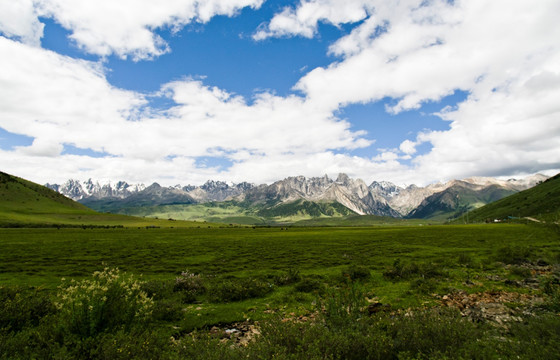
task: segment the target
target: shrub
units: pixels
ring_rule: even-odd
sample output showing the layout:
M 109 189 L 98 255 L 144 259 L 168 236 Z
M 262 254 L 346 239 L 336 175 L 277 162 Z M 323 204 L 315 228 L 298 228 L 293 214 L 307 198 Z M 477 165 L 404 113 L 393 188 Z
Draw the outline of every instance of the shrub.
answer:
M 41 318 L 56 311 L 49 297 L 43 292 L 33 289 L 26 289 L 22 287 L 9 286 L 7 287 L 2 286 L 0 289 L 0 329 L 4 329 L 12 331 L 19 331 L 24 328 L 30 326 L 37 326 Z
M 153 299 L 147 296 L 145 292 L 141 290 L 141 283 L 131 275 L 121 274 L 117 268 L 113 269 L 106 268 L 102 271 L 96 271 L 93 275 L 93 280 L 87 279 L 77 282 L 73 280 L 68 284 L 64 284 L 59 287 L 57 299 L 55 305 L 60 311 L 61 324 L 64 329 L 83 338 L 91 337 L 108 330 L 121 328 L 130 329 L 134 324 L 149 320 L 153 309 Z
M 225 279 L 213 285 L 209 290 L 209 297 L 212 302 L 227 302 L 245 300 L 247 299 L 261 297 L 269 293 L 273 290 L 273 284 L 253 278 L 247 278 L 243 279 Z
M 354 325 L 356 320 L 363 316 L 367 305 L 364 292 L 354 283 L 348 286 L 344 286 L 339 289 L 330 289 L 322 301 L 321 307 L 323 310 L 322 315 L 323 319 L 327 325 L 332 328 L 342 328 Z
M 168 298 L 172 295 L 174 288 L 174 284 L 173 280 L 152 280 L 141 283 L 141 288 L 147 295 L 155 300 L 163 299 Z
M 197 296 L 206 292 L 206 287 L 204 283 L 203 277 L 199 274 L 190 273 L 187 269 L 186 271 L 182 272 L 180 276 L 175 279 L 175 283 L 173 289 L 176 292 L 183 292 L 183 303 L 191 303 L 195 301 Z
M 433 293 L 436 289 L 437 287 L 437 283 L 434 279 L 428 278 L 419 278 L 411 282 L 410 286 L 411 288 L 419 293 L 424 294 L 429 294 Z
M 495 260 L 502 262 L 506 264 L 515 264 L 517 265 L 530 262 L 530 257 L 534 251 L 528 247 L 510 246 L 506 246 L 498 249 L 494 256 Z
M 274 283 L 279 286 L 288 285 L 295 283 L 301 280 L 301 275 L 299 270 L 294 268 L 290 268 L 286 271 L 287 272 L 280 275 L 277 275 L 274 279 Z
M 401 263 L 400 259 L 396 259 L 391 267 L 387 268 L 383 273 L 383 276 L 386 278 L 394 281 L 399 280 L 404 280 L 409 279 L 416 276 L 420 276 L 423 278 L 433 278 L 441 276 L 442 274 L 441 270 L 434 264 L 430 263 L 416 264 L 418 263 L 413 262 L 405 264 Z
M 307 278 L 304 278 L 294 286 L 295 290 L 299 292 L 306 292 L 308 293 L 313 291 L 318 290 L 321 288 L 321 283 L 319 280 L 305 277 Z
M 531 276 L 531 270 L 527 268 L 518 266 L 512 266 L 510 269 L 510 274 L 516 276 L 523 278 L 527 278 Z
M 352 281 L 364 280 L 370 278 L 371 274 L 370 269 L 364 266 L 356 265 L 355 264 L 351 265 L 342 271 L 342 275 L 343 277 L 351 280 Z

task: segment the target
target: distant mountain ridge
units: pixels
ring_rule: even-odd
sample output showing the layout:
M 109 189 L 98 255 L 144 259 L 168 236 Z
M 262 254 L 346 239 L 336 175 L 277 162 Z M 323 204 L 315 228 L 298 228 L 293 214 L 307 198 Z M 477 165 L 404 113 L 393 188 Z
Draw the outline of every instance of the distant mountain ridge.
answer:
M 61 185 L 47 184 L 46 186 L 99 211 L 117 211 L 121 209 L 134 207 L 233 201 L 247 207 L 259 208 L 266 213 L 283 213 L 288 209 L 295 211 L 306 211 L 312 208 L 308 203 L 339 203 L 357 215 L 373 215 L 395 217 L 424 218 L 448 218 L 465 209 L 473 209 L 519 191 L 527 189 L 548 178 L 540 173 L 523 179 L 500 180 L 492 178 L 478 177 L 433 184 L 423 187 L 412 185 L 403 188 L 387 181 L 374 181 L 368 187 L 362 179 L 353 179 L 342 173 L 334 180 L 327 176 L 307 178 L 303 176 L 289 177 L 270 184 L 255 185 L 245 182 L 237 184 L 211 180 L 200 186 L 194 185 L 163 187 L 156 183 L 147 187 L 143 184 L 129 184 L 123 181 L 101 185 L 93 180 L 84 181 L 70 180 Z M 283 207 L 282 211 L 272 208 L 292 203 L 304 200 L 308 205 L 302 207 L 300 202 L 298 206 Z
M 496 201 L 474 210 L 470 213 L 469 222 L 493 222 L 514 219 L 520 219 L 539 222 L 553 223 L 560 224 L 560 173 L 532 187 Z
M 252 205 L 259 204 L 272 206 L 282 203 L 287 203 L 302 199 L 314 202 L 338 202 L 357 214 L 362 215 L 368 214 L 386 216 L 399 217 L 398 213 L 392 209 L 384 198 L 371 192 L 366 184 L 360 179 L 351 179 L 345 174 L 339 174 L 336 180 L 332 180 L 328 176 L 308 178 L 303 176 L 291 177 L 276 182 L 270 185 L 262 185 L 252 188 L 236 198 L 236 200 L 247 202 Z

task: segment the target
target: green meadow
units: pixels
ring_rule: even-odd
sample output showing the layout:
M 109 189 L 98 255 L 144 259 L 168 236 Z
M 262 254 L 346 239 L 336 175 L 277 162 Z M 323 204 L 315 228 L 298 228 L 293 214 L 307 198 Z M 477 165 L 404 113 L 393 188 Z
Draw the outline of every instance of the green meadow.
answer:
M 560 322 L 554 312 L 560 310 L 559 274 L 560 238 L 558 227 L 535 224 L 336 227 L 286 227 L 94 228 L 0 228 L 0 301 L 3 305 L 0 338 L 1 357 L 116 358 L 126 349 L 129 358 L 302 358 L 311 351 L 310 358 L 360 358 L 468 358 L 481 351 L 496 357 L 509 358 L 513 347 L 496 344 L 496 338 L 505 337 L 507 343 L 520 341 L 518 333 L 546 323 L 547 338 L 532 335 L 522 341 L 537 341 L 543 355 L 557 353 L 558 345 L 545 339 L 559 339 Z M 123 276 L 132 275 L 139 283 L 126 289 L 141 289 L 141 299 L 147 296 L 151 302 L 148 319 L 127 318 L 116 324 L 100 315 L 128 307 L 140 309 L 133 298 L 117 306 L 117 300 L 94 300 L 97 293 L 84 293 L 94 285 L 105 290 L 99 272 L 118 269 Z M 504 328 L 492 326 L 492 321 L 474 322 L 460 313 L 458 308 L 444 306 L 444 299 L 458 294 L 518 294 L 519 300 L 507 300 L 508 313 L 516 320 Z M 403 333 L 439 331 L 447 326 L 456 338 L 426 339 L 427 343 L 421 346 Z M 253 339 L 240 345 L 240 339 L 226 332 L 241 326 L 259 328 Z M 92 310 L 65 312 L 60 299 L 71 302 L 68 306 Z M 325 344 L 340 341 L 338 353 Z M 123 290 L 109 288 L 104 299 Z M 156 348 L 145 344 L 149 339 L 157 343 Z M 528 305 L 522 298 L 538 299 Z

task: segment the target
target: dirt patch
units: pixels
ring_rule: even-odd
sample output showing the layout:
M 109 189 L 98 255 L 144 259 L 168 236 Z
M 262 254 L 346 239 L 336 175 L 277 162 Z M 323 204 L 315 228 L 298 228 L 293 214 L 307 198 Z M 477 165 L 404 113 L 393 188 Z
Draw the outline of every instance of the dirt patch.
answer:
M 460 310 L 462 315 L 469 318 L 475 322 L 488 321 L 495 324 L 505 326 L 508 322 L 515 321 L 521 321 L 521 315 L 530 315 L 535 307 L 544 303 L 544 299 L 542 297 L 529 294 L 522 294 L 514 292 L 506 292 L 502 291 L 477 293 L 469 294 L 464 291 L 458 291 L 443 296 L 441 299 L 442 306 L 450 307 L 454 307 Z

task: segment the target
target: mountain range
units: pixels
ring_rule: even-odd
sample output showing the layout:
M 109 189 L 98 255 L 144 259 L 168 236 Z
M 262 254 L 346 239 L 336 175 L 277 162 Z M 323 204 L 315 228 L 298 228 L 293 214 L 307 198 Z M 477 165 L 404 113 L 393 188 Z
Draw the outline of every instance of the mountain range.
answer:
M 303 176 L 289 177 L 270 184 L 257 185 L 244 182 L 236 184 L 210 180 L 200 186 L 193 185 L 164 187 L 156 183 L 149 186 L 141 184 L 131 184 L 121 181 L 101 185 L 93 180 L 84 181 L 70 180 L 63 184 L 46 184 L 46 186 L 91 208 L 99 211 L 128 213 L 126 209 L 163 206 L 184 205 L 230 202 L 243 209 L 253 209 L 260 216 L 271 216 L 281 214 L 285 216 L 312 212 L 317 216 L 345 215 L 349 214 L 386 216 L 397 218 L 416 218 L 444 220 L 531 187 L 547 179 L 544 175 L 538 174 L 522 179 L 499 180 L 499 179 L 478 177 L 433 184 L 423 187 L 412 185 L 403 188 L 387 181 L 373 182 L 368 186 L 362 179 L 353 179 L 344 174 L 340 174 L 333 180 L 327 176 L 307 178 Z M 328 207 L 317 204 L 330 204 Z

